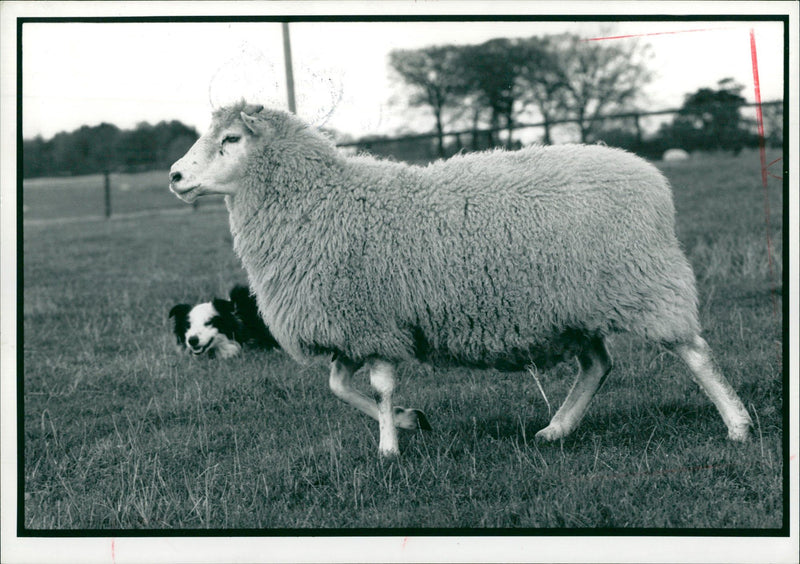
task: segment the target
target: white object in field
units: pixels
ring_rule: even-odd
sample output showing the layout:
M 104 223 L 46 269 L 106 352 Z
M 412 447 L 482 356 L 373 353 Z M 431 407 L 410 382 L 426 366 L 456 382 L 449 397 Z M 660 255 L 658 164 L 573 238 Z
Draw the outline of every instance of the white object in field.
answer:
M 665 151 L 663 155 L 662 160 L 667 161 L 677 161 L 686 160 L 690 158 L 690 154 L 686 151 L 682 149 L 678 148 L 672 148 Z

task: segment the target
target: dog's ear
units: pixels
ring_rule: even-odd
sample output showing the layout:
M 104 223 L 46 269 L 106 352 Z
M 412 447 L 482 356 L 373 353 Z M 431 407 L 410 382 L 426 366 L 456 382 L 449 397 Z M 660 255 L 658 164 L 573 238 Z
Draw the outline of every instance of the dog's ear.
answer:
M 188 304 L 183 303 L 177 304 L 170 309 L 169 314 L 170 318 L 174 317 L 178 318 L 179 317 L 185 317 L 190 311 L 192 306 Z
M 214 298 L 211 303 L 218 313 L 211 321 L 211 325 L 231 339 L 237 339 L 241 331 L 241 322 L 235 314 L 234 308 L 234 304 L 230 301 Z
M 169 312 L 169 318 L 174 318 L 173 327 L 173 331 L 178 345 L 181 345 L 189 324 L 188 319 L 188 315 L 192 307 L 191 305 L 183 303 L 173 306 Z
M 232 303 L 233 302 L 217 298 L 213 298 L 212 303 L 213 307 L 221 314 L 231 314 L 234 308 Z
M 231 301 L 235 304 L 239 304 L 246 303 L 250 298 L 250 294 L 248 286 L 236 285 L 231 290 L 229 295 Z

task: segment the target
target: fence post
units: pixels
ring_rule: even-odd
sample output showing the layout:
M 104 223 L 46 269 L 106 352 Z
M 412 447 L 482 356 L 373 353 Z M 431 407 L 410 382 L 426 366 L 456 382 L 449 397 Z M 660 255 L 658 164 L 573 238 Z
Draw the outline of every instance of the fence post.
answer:
M 640 121 L 640 113 L 635 113 L 634 116 L 634 121 L 636 132 L 636 140 L 637 148 L 642 146 L 642 131 Z
M 110 179 L 110 173 L 107 169 L 103 171 L 104 177 L 105 215 L 107 219 L 111 217 L 111 202 Z

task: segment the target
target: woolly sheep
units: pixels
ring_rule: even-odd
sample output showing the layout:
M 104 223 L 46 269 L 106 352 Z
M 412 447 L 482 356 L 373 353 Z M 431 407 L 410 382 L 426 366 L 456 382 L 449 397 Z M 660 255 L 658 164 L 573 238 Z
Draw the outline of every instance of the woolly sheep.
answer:
M 187 203 L 205 194 L 225 194 L 235 251 L 242 260 L 261 313 L 282 348 L 300 363 L 324 355 L 331 359 L 330 386 L 335 395 L 379 421 L 381 456 L 397 455 L 397 428 L 428 428 L 422 411 L 392 406 L 395 364 L 412 358 L 518 371 L 531 364 L 542 370 L 574 355 L 579 359 L 580 371 L 562 406 L 536 437 L 547 440 L 562 439 L 576 427 L 612 366 L 604 338 L 624 330 L 664 345 L 685 361 L 693 376 L 716 405 L 733 440 L 746 440 L 752 423 L 745 408 L 712 359 L 710 348 L 700 334 L 694 276 L 674 234 L 674 210 L 668 181 L 653 166 L 625 151 L 598 146 L 563 145 L 461 155 L 420 167 L 363 156 L 345 158 L 330 141 L 291 114 L 242 103 L 215 111 L 210 128 L 170 170 L 170 190 Z M 367 365 L 376 401 L 354 389 L 351 376 Z

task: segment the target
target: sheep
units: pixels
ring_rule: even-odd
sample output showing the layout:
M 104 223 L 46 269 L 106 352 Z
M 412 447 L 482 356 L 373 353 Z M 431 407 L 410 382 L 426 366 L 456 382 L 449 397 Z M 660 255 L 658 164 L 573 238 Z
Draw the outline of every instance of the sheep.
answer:
M 396 364 L 410 359 L 512 371 L 531 366 L 544 370 L 577 355 L 580 369 L 565 401 L 536 439 L 555 441 L 573 432 L 613 365 L 604 340 L 613 333 L 628 332 L 661 344 L 684 360 L 695 379 L 717 407 L 733 441 L 746 440 L 753 421 L 712 358 L 711 349 L 700 335 L 694 274 L 675 236 L 671 188 L 658 170 L 644 160 L 616 148 L 581 145 L 535 146 L 514 152 L 500 150 L 460 155 L 422 167 L 366 156 L 344 157 L 326 137 L 287 112 L 241 103 L 214 111 L 211 127 L 170 170 L 170 190 L 189 204 L 203 194 L 224 194 L 235 251 L 246 270 L 261 314 L 282 348 L 301 364 L 323 356 L 330 360 L 329 386 L 335 395 L 379 422 L 379 455 L 392 458 L 398 454 L 397 429 L 429 428 L 424 412 L 392 405 Z M 375 400 L 353 388 L 352 375 L 366 366 Z

